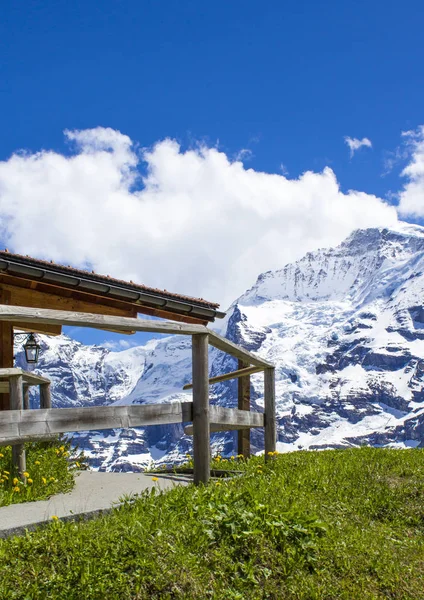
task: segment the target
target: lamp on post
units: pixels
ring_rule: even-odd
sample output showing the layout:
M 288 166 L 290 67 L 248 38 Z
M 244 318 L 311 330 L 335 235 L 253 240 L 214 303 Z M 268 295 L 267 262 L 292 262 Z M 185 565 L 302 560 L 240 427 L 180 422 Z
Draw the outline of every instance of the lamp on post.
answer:
M 25 342 L 23 346 L 25 353 L 26 362 L 29 364 L 36 364 L 38 361 L 40 347 L 34 334 L 34 333 L 25 334 L 17 333 L 13 336 L 19 339 L 25 336 Z

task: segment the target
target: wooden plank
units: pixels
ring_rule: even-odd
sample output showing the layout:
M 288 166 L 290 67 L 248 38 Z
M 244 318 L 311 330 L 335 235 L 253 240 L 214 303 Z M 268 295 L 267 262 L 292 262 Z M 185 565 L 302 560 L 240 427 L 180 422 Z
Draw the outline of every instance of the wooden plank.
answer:
M 224 374 L 219 376 L 213 377 L 209 379 L 209 386 L 223 381 L 244 377 L 244 376 L 260 372 L 264 370 L 264 367 L 258 367 L 256 366 L 252 367 L 248 367 Z M 183 386 L 183 390 L 188 390 L 193 388 L 193 384 L 191 383 Z
M 11 410 L 0 413 L 0 445 L 7 445 L 27 441 L 41 439 L 47 439 L 56 434 L 69 432 L 134 427 L 175 423 L 184 423 L 192 420 L 192 402 L 182 403 L 138 405 L 118 406 L 103 406 L 83 408 L 24 410 Z
M 23 409 L 25 410 L 29 410 L 30 406 L 29 392 L 29 388 L 30 386 L 26 384 L 24 384 L 23 389 Z
M 23 380 L 22 375 L 11 376 L 9 380 L 10 392 L 9 390 L 10 398 L 10 409 L 13 411 L 17 411 L 22 412 L 24 407 L 23 400 Z M 26 459 L 25 448 L 23 443 L 12 445 L 12 464 L 17 470 L 21 478 L 25 479 L 24 473 L 26 470 Z
M 44 383 L 39 385 L 40 393 L 40 409 L 50 409 L 51 407 L 51 387 L 50 382 L 48 383 Z
M 265 460 L 270 460 L 269 452 L 274 452 L 276 449 L 276 420 L 275 397 L 275 368 L 269 368 L 264 371 L 264 394 L 265 416 Z
M 67 290 L 71 292 L 71 297 L 64 295 L 51 293 L 47 293 L 38 289 L 31 289 L 1 282 L 5 275 L 0 276 L 1 287 L 5 292 L 9 292 L 11 296 L 9 304 L 15 306 L 61 310 L 86 313 L 131 317 L 136 316 L 136 311 L 132 306 L 124 305 L 124 308 L 118 308 L 105 303 L 99 304 L 94 301 L 95 297 L 93 296 L 93 302 L 77 299 L 72 296 L 76 293 L 72 290 Z
M 158 308 L 154 308 L 148 307 L 140 302 L 134 304 L 138 313 L 139 313 L 180 322 L 191 324 L 198 324 L 205 325 L 210 322 L 210 321 L 184 314 L 180 314 L 173 312 L 170 310 L 163 310 Z
M 0 367 L 13 367 L 14 358 L 13 355 L 13 325 L 10 323 L 1 322 L 0 325 Z M 9 393 L 2 393 L 0 396 L 0 410 L 7 410 L 10 408 L 9 401 Z M 11 293 L 0 288 L 0 303 L 4 305 L 10 305 Z
M 59 325 L 42 325 L 34 323 L 13 323 L 13 328 L 17 330 L 30 333 L 30 332 L 45 335 L 52 336 L 56 336 L 62 334 L 62 327 Z
M 274 367 L 271 363 L 238 346 L 229 340 L 209 329 L 208 328 L 209 338 L 209 344 L 241 360 L 243 360 L 250 364 L 261 367 Z
M 46 294 L 47 298 L 52 295 L 68 298 L 72 298 L 81 302 L 90 303 L 94 303 L 98 309 L 89 311 L 95 313 L 114 314 L 124 316 L 131 316 L 135 317 L 137 313 L 140 313 L 191 324 L 207 324 L 209 320 L 184 314 L 174 312 L 170 309 L 164 310 L 156 306 L 147 305 L 140 301 L 135 302 L 122 300 L 88 290 L 83 291 L 78 288 L 66 287 L 63 285 L 31 280 L 23 276 L 14 276 L 4 273 L 0 275 L 0 283 L 33 290 Z M 118 309 L 111 313 L 106 311 L 98 310 L 103 306 Z M 46 308 L 55 308 L 49 304 Z M 81 312 L 86 312 L 82 308 Z M 17 304 L 21 305 L 18 301 Z
M 109 329 L 103 328 L 98 328 L 98 329 L 114 333 L 117 333 L 121 335 L 132 335 L 136 333 L 134 330 L 129 331 L 125 330 L 115 329 L 107 328 Z
M 19 368 L 14 367 L 12 368 L 0 368 L 0 380 L 15 376 L 21 375 L 23 378 L 23 382 L 32 385 L 38 385 L 44 383 L 50 383 L 49 379 L 31 372 L 29 372 Z
M 227 408 L 216 406 L 210 406 L 210 431 L 212 432 L 230 430 L 237 430 L 264 427 L 264 414 L 255 412 Z M 193 435 L 193 425 L 188 425 L 184 428 L 184 432 L 188 435 Z
M 164 321 L 158 321 L 116 316 L 44 309 L 15 306 L 8 306 L 0 305 L 0 321 L 13 321 L 18 320 L 22 322 L 29 321 L 36 321 L 40 323 L 53 324 L 60 324 L 70 326 L 96 328 L 116 328 L 129 331 L 140 331 L 170 334 L 175 334 L 190 335 L 207 332 L 207 328 L 201 325 L 191 325 L 183 323 L 182 324 Z
M 210 454 L 209 389 L 208 364 L 208 334 L 192 336 L 192 370 L 193 392 L 193 451 L 194 473 L 194 482 L 196 485 L 205 484 L 209 481 L 210 475 Z
M 250 373 L 247 373 L 238 379 L 238 409 L 241 410 L 250 411 Z M 238 449 L 237 453 L 245 458 L 250 458 L 250 429 L 238 430 L 237 443 Z M 243 360 L 239 360 L 238 365 L 240 371 L 246 371 L 248 366 Z

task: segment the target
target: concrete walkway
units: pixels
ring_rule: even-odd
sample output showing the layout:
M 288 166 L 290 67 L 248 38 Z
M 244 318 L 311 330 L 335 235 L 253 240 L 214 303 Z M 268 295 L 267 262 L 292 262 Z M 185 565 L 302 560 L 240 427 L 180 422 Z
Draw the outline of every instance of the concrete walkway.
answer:
M 177 485 L 186 485 L 192 480 L 188 477 L 169 475 L 157 475 L 137 473 L 118 473 L 83 471 L 76 478 L 76 484 L 73 490 L 68 493 L 56 495 L 47 500 L 23 503 L 0 507 L 0 537 L 23 534 L 27 530 L 32 530 L 41 525 L 51 521 L 53 515 L 65 520 L 77 518 L 90 518 L 102 512 L 111 510 L 112 506 L 119 503 L 119 499 L 126 495 L 138 493 L 150 488 L 155 487 L 162 490 L 171 488 Z M 152 476 L 158 477 L 158 481 L 153 481 Z

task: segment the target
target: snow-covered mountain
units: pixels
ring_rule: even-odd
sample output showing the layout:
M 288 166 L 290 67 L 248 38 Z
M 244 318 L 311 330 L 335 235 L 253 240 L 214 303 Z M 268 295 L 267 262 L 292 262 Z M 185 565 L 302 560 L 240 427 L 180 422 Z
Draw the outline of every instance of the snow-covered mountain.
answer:
M 304 448 L 344 447 L 361 444 L 409 446 L 424 446 L 424 228 L 402 223 L 395 228 L 358 230 L 339 246 L 310 253 L 300 260 L 281 269 L 260 275 L 254 286 L 233 303 L 220 327 L 222 334 L 276 364 L 276 379 L 278 422 L 278 450 L 283 451 Z M 54 405 L 59 406 L 162 402 L 191 399 L 191 393 L 181 391 L 183 385 L 191 380 L 191 340 L 179 335 L 150 341 L 147 345 L 115 353 L 97 346 L 87 347 L 64 336 L 43 339 L 44 346 L 38 370 L 52 379 Z M 103 469 L 125 470 L 144 466 L 152 459 L 162 461 L 177 460 L 191 448 L 191 438 L 184 435 L 181 425 L 106 432 L 93 432 L 77 436 L 79 443 L 92 457 L 93 465 Z M 235 406 L 237 394 L 235 381 L 211 386 L 211 401 L 224 406 Z M 234 359 L 212 349 L 210 353 L 211 375 L 235 369 Z M 263 408 L 263 375 L 252 375 L 252 404 L 257 411 Z M 227 432 L 213 436 L 214 448 L 233 453 L 235 433 Z M 263 432 L 254 429 L 251 436 L 254 449 L 261 450 Z

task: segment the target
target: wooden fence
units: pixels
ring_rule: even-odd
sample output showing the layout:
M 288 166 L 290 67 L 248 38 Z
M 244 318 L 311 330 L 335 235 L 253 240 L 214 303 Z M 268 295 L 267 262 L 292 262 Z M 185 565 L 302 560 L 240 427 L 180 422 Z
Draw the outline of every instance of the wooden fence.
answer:
M 180 423 L 193 423 L 186 431 L 193 434 L 194 480 L 195 484 L 208 482 L 210 474 L 210 431 L 239 430 L 239 448 L 245 456 L 250 452 L 247 433 L 254 427 L 265 427 L 265 459 L 275 450 L 276 442 L 275 394 L 275 370 L 273 365 L 201 325 L 148 320 L 83 313 L 9 306 L 0 306 L 0 320 L 23 323 L 38 323 L 46 325 L 65 325 L 103 329 L 118 329 L 122 331 L 139 331 L 192 336 L 192 383 L 183 388 L 193 390 L 193 402 L 161 404 L 54 409 L 42 404 L 39 410 L 24 411 L 23 398 L 24 372 L 12 374 L 9 391 L 11 410 L 0 412 L 0 445 L 11 444 L 21 448 L 24 441 L 45 439 L 55 434 L 77 431 L 134 427 L 159 424 Z M 230 379 L 239 379 L 238 409 L 231 409 L 209 405 L 209 385 Z M 209 379 L 208 352 L 209 345 L 228 353 L 239 360 L 239 370 Z M 250 412 L 250 374 L 264 371 L 264 413 Z M 22 466 L 14 450 L 19 469 L 22 473 Z M 49 381 L 44 379 L 41 385 Z

